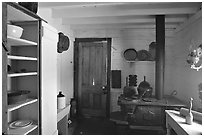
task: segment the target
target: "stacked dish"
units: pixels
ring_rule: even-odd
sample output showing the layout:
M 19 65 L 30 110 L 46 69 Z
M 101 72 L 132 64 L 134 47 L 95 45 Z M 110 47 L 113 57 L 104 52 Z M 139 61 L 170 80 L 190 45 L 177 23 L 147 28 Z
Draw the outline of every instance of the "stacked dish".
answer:
M 8 36 L 16 38 L 20 38 L 21 37 L 23 32 L 23 28 L 19 27 L 20 26 L 12 25 L 8 24 L 7 27 L 7 34 Z
M 12 128 L 24 128 L 29 126 L 32 125 L 33 121 L 31 120 L 19 120 L 15 121 L 9 124 L 9 127 Z

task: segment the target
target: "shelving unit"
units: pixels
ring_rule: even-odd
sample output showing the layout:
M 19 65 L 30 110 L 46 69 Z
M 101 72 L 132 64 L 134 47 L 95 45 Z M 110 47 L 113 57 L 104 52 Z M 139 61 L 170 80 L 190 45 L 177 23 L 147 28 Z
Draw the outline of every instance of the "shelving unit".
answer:
M 3 38 L 2 41 L 6 49 L 4 55 L 5 55 L 3 67 L 4 68 L 2 82 L 2 125 L 2 134 L 17 135 L 51 135 L 57 133 L 57 102 L 53 101 L 57 99 L 57 53 L 58 31 L 53 27 L 49 25 L 46 21 L 42 19 L 37 15 L 16 3 L 12 2 L 2 2 L 2 10 L 5 14 L 2 14 L 2 34 Z M 31 91 L 27 95 L 28 98 L 24 101 L 17 102 L 11 105 L 8 104 L 10 98 L 8 98 L 8 92 L 14 92 L 21 91 L 24 90 Z M 20 38 L 16 38 L 6 35 L 7 27 L 7 23 L 21 27 L 23 30 L 22 36 Z M 31 120 L 36 122 L 28 127 L 18 128 L 13 129 L 9 127 L 9 124 L 18 120 Z M 40 35 L 42 31 L 43 35 Z
M 39 110 L 39 97 L 40 91 L 39 84 L 39 59 L 40 61 L 39 54 L 40 56 L 39 49 L 39 26 L 40 20 L 32 16 L 20 6 L 14 3 L 8 3 L 7 8 L 7 22 L 13 23 L 11 25 L 16 25 L 23 28 L 23 35 L 19 38 L 12 37 L 7 35 L 7 44 L 8 50 L 7 61 L 11 68 L 11 71 L 8 73 L 7 71 L 7 91 L 14 92 L 24 90 L 29 90 L 28 99 L 17 102 L 13 104 L 7 104 L 7 112 L 8 121 L 7 119 L 8 127 L 7 134 L 12 135 L 22 135 L 33 134 L 31 135 L 39 134 Z M 17 120 L 29 120 L 36 121 L 33 124 L 26 127 L 17 128 L 13 128 L 9 127 L 9 124 Z M 24 69 L 26 71 L 21 71 Z

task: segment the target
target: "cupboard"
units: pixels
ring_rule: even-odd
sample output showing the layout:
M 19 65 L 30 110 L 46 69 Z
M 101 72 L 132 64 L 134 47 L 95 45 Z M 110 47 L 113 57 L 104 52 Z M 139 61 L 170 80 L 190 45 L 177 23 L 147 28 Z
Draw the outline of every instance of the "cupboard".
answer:
M 56 29 L 49 25 L 45 21 L 35 14 L 20 6 L 16 3 L 9 3 L 2 3 L 2 10 L 5 14 L 3 15 L 2 22 L 2 28 L 7 28 L 7 24 L 10 24 L 22 27 L 23 31 L 22 36 L 19 38 L 12 37 L 7 35 L 6 29 L 2 30 L 2 38 L 5 48 L 8 50 L 7 53 L 2 54 L 4 64 L 2 64 L 2 69 L 4 68 L 2 79 L 2 98 L 2 108 L 2 134 L 21 135 L 31 135 L 42 134 L 46 135 L 51 134 L 57 134 L 57 65 L 57 49 L 58 33 Z M 27 98 L 16 102 L 9 103 L 8 94 L 18 91 L 29 91 L 29 94 L 27 94 Z M 18 120 L 28 120 L 32 123 L 22 128 L 11 126 L 13 125 L 24 124 Z M 1 52 L 5 52 L 3 48 Z M 18 123 L 14 123 L 17 121 Z

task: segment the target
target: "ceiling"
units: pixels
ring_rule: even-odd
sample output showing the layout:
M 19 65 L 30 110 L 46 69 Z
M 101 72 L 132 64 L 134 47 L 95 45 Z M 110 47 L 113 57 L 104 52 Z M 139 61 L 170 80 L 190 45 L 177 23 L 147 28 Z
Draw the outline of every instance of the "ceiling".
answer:
M 52 8 L 52 17 L 57 19 L 61 19 L 62 25 L 70 25 L 73 30 L 80 29 L 118 29 L 131 28 L 129 29 L 136 28 L 155 28 L 155 15 L 165 15 L 165 25 L 166 29 L 177 29 L 180 27 L 192 18 L 198 14 L 202 14 L 201 8 L 202 4 L 201 2 L 39 2 L 39 8 Z

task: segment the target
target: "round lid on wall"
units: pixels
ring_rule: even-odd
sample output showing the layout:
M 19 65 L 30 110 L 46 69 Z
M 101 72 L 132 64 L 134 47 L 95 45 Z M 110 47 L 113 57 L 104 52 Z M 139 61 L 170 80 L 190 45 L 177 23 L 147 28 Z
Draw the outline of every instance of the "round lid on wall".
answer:
M 135 49 L 131 48 L 127 49 L 124 51 L 124 56 L 125 60 L 130 61 L 135 61 L 137 57 L 137 51 Z

